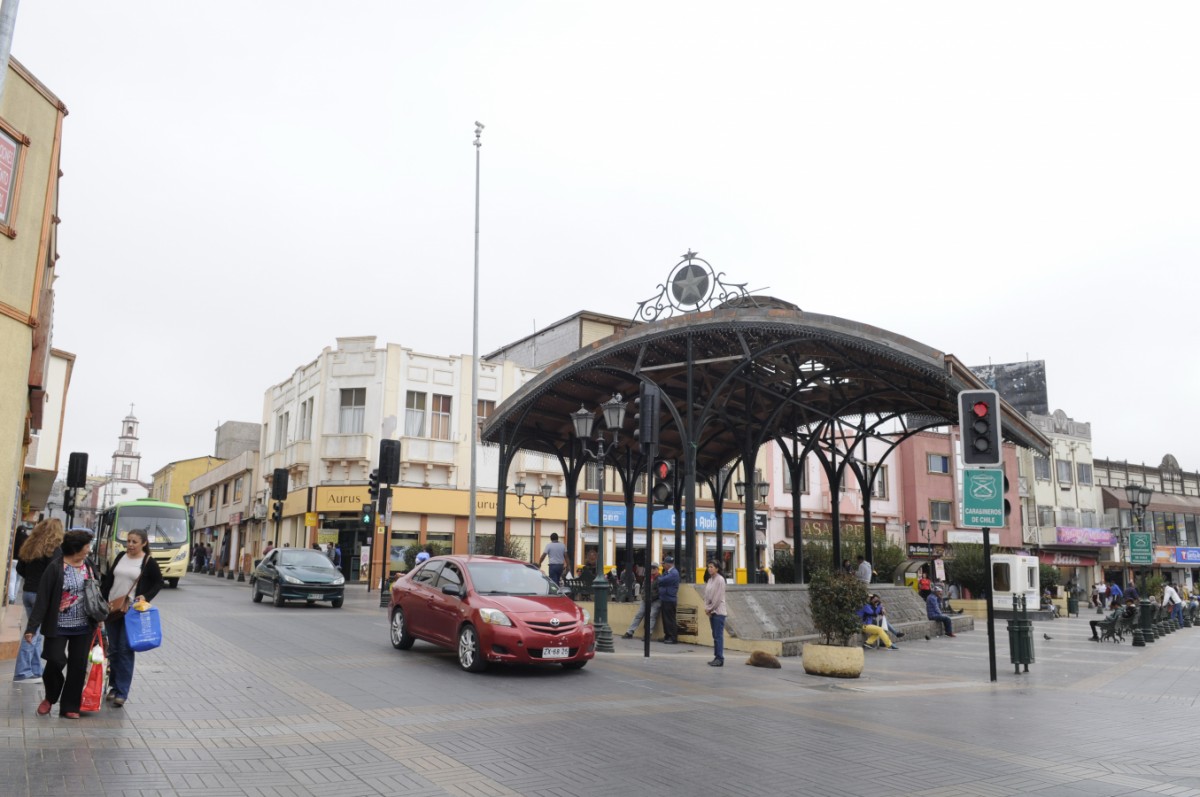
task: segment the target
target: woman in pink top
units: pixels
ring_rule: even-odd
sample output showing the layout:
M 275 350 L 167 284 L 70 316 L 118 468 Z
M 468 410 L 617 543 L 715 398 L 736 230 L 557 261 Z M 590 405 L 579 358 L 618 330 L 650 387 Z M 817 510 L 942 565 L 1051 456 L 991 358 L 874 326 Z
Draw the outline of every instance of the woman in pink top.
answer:
M 704 592 L 705 611 L 709 617 L 714 643 L 714 659 L 709 662 L 709 666 L 720 667 L 724 664 L 723 647 L 724 628 L 727 612 L 725 597 L 725 579 L 720 573 L 716 562 L 709 561 L 706 570 L 706 584 Z

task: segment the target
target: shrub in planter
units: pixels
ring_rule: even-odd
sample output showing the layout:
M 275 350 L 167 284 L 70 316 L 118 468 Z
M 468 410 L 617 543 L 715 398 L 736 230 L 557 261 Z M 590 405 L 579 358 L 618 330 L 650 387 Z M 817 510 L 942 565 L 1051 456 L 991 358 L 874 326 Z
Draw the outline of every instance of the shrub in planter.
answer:
M 826 645 L 846 646 L 851 636 L 861 631 L 861 623 L 855 613 L 867 602 L 868 594 L 866 586 L 853 575 L 829 569 L 814 571 L 809 588 L 810 610 L 814 626 Z

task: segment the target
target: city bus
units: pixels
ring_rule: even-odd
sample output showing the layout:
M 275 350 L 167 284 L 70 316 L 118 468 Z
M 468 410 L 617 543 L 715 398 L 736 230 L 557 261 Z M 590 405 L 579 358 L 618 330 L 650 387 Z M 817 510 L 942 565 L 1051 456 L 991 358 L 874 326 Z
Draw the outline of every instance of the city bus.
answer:
M 130 530 L 145 531 L 150 553 L 159 564 L 164 578 L 171 588 L 177 587 L 189 564 L 191 540 L 187 509 L 183 506 L 149 499 L 138 499 L 117 504 L 102 511 L 99 516 L 95 545 L 97 560 L 103 574 L 109 572 L 118 553 L 125 551 L 126 535 Z

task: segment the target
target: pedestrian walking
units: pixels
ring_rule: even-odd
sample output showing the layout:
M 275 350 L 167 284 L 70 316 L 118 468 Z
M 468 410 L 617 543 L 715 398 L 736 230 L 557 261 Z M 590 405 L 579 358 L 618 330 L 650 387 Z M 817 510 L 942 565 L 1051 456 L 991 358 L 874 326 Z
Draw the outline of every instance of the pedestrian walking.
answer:
M 538 561 L 538 566 L 548 559 L 550 563 L 548 567 L 550 580 L 557 585 L 561 584 L 567 553 L 566 546 L 559 541 L 559 534 L 551 533 L 550 540 Z
M 341 569 L 342 564 L 342 554 L 340 544 L 335 544 L 333 551 L 333 561 L 335 568 Z
M 940 601 L 942 590 L 941 586 L 936 586 L 926 599 L 927 611 L 927 615 L 928 619 L 938 621 L 943 624 L 945 635 L 952 638 L 957 635 L 953 632 L 953 626 L 952 619 L 941 612 Z
M 91 535 L 85 531 L 72 530 L 64 534 L 60 554 L 47 565 L 39 584 L 37 597 L 23 637 L 30 643 L 39 629 L 44 638 L 43 646 L 45 698 L 37 708 L 37 715 L 48 716 L 54 704 L 60 703 L 60 717 L 78 720 L 92 637 L 96 626 L 84 612 L 83 594 L 85 580 L 96 577 L 95 571 L 86 560 L 91 548 Z
M 134 602 L 151 601 L 163 587 L 163 577 L 157 561 L 149 555 L 146 534 L 140 530 L 132 530 L 127 533 L 126 550 L 118 554 L 107 574 L 101 579 L 101 591 L 110 604 L 110 614 L 105 624 L 107 632 L 111 682 L 108 697 L 114 708 L 121 708 L 127 701 L 135 667 L 135 652 L 129 647 L 124 616 Z
M 1163 592 L 1163 603 L 1168 609 L 1181 628 L 1183 625 L 1183 611 L 1182 613 L 1183 602 L 1177 590 L 1169 582 L 1164 585 Z
M 660 574 L 660 567 L 658 563 L 651 563 L 651 583 L 649 597 L 650 615 L 647 628 L 648 633 L 652 635 L 661 611 L 661 603 L 659 595 L 658 579 Z M 642 600 L 628 629 L 623 635 L 624 639 L 632 639 L 645 616 L 647 602 Z
M 47 567 L 58 553 L 64 534 L 62 523 L 58 519 L 52 518 L 39 522 L 22 545 L 17 559 L 17 570 L 23 579 L 22 599 L 27 621 L 32 617 L 40 581 Z M 43 635 L 36 629 L 31 640 L 22 639 L 17 655 L 14 682 L 29 684 L 42 684 L 43 665 L 41 659 L 43 647 Z
M 710 620 L 710 626 L 714 642 L 714 659 L 709 662 L 709 666 L 720 667 L 724 664 L 724 630 L 727 613 L 727 607 L 725 599 L 725 579 L 721 574 L 716 562 L 710 561 L 706 567 L 706 583 L 704 593 L 705 610 Z

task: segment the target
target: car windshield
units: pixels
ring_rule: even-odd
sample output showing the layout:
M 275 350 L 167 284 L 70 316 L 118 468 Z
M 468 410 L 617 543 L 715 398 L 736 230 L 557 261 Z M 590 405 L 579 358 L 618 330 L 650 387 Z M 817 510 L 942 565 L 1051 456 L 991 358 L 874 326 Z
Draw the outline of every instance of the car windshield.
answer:
M 121 507 L 118 512 L 116 538 L 121 543 L 125 542 L 129 531 L 141 531 L 145 534 L 151 548 L 177 547 L 188 541 L 186 511 L 182 508 L 159 506 L 145 506 L 143 507 Z
M 293 549 L 289 550 L 282 550 L 280 554 L 280 566 L 295 566 L 325 569 L 332 569 L 333 565 L 327 556 L 315 550 L 301 549 Z
M 476 592 L 481 594 L 540 596 L 559 594 L 556 586 L 538 570 L 526 565 L 508 562 L 472 562 L 469 566 L 469 572 Z

